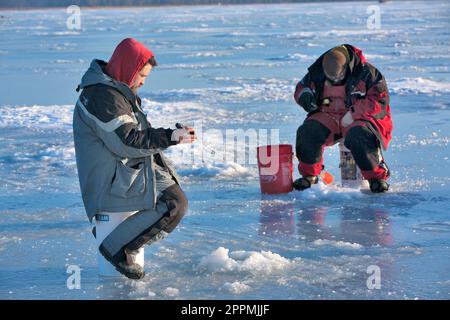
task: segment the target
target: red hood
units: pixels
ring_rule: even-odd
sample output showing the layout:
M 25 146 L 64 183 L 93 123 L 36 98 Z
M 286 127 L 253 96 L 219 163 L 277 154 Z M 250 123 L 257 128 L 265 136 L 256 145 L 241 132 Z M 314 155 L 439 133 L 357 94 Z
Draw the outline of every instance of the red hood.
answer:
M 130 86 L 135 76 L 149 59 L 155 55 L 141 43 L 131 38 L 127 38 L 120 42 L 120 43 L 116 48 L 106 67 L 107 74 L 117 81 L 123 82 Z

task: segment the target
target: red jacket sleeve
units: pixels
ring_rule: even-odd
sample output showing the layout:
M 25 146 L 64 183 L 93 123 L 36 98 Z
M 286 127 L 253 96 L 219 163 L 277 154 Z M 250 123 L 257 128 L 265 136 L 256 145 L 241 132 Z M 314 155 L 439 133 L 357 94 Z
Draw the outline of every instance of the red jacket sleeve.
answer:
M 351 109 L 353 112 L 352 116 L 355 120 L 373 117 L 377 118 L 382 117 L 388 112 L 386 107 L 389 105 L 389 95 L 385 79 L 379 71 L 373 67 L 368 78 L 365 82 L 366 86 L 366 92 L 364 97 L 361 92 L 352 95 L 352 104 Z

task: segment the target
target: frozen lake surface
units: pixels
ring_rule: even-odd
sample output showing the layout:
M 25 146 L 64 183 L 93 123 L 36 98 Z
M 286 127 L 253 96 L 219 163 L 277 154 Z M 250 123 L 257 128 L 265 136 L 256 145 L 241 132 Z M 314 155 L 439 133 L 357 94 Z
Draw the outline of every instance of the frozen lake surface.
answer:
M 349 3 L 107 9 L 82 10 L 81 30 L 67 30 L 65 10 L 2 11 L 0 21 L 0 223 L 0 299 L 355 299 L 450 299 L 450 76 L 449 72 L 450 52 L 450 6 L 447 1 L 419 2 L 389 2 L 381 6 L 381 29 L 367 29 L 367 2 Z M 190 211 L 176 231 L 164 240 L 145 249 L 147 277 L 140 282 L 97 277 L 96 250 L 79 191 L 72 137 L 72 114 L 77 95 L 74 90 L 93 57 L 107 60 L 118 42 L 129 35 L 136 38 L 153 49 L 159 63 L 140 93 L 149 119 L 154 126 L 174 126 L 175 122 L 194 123 L 202 120 L 203 130 L 217 129 L 216 133 L 204 136 L 205 147 L 220 149 L 221 135 L 227 129 L 279 129 L 281 142 L 295 144 L 295 131 L 306 115 L 292 100 L 294 86 L 312 62 L 324 51 L 337 44 L 350 43 L 362 49 L 368 59 L 384 73 L 390 89 L 394 126 L 393 140 L 385 157 L 393 173 L 390 192 L 382 195 L 372 195 L 334 185 L 327 187 L 320 184 L 309 191 L 278 196 L 260 196 L 256 165 L 240 165 L 215 159 L 193 164 L 180 155 L 180 146 L 166 152 L 175 162 L 190 202 Z M 78 265 L 81 269 L 81 290 L 69 290 L 66 286 L 68 265 Z M 367 289 L 368 267 L 376 265 L 381 270 L 381 289 Z M 326 150 L 324 164 L 338 178 L 338 149 L 334 147 Z

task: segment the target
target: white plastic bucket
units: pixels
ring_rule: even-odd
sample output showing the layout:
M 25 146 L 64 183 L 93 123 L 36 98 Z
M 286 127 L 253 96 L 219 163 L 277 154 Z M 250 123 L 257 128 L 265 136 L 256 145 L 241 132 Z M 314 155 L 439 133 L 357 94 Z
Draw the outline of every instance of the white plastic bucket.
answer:
M 102 212 L 96 216 L 96 243 L 97 249 L 104 239 L 121 223 L 127 218 L 132 215 L 139 211 L 134 211 L 132 212 Z M 99 251 L 97 251 L 98 272 L 100 276 L 117 277 L 123 276 L 114 268 L 112 264 L 107 261 Z M 136 257 L 136 262 L 144 268 L 144 248 L 142 247 Z
M 368 188 L 368 181 L 364 179 L 361 172 L 359 168 L 356 164 L 352 154 L 350 150 L 346 148 L 343 142 L 339 142 L 340 160 L 341 181 L 342 187 L 352 188 L 357 189 L 363 189 Z

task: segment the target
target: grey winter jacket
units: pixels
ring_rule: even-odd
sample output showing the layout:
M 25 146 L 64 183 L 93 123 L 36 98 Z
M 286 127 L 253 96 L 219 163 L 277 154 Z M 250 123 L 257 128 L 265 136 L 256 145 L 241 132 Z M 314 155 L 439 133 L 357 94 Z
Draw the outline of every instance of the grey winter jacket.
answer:
M 73 120 L 73 128 L 76 157 L 80 186 L 85 209 L 90 221 L 100 211 L 113 212 L 135 211 L 155 208 L 156 202 L 155 160 L 160 166 L 166 167 L 178 184 L 179 180 L 170 162 L 164 156 L 161 151 L 174 144 L 170 139 L 173 129 L 152 128 L 140 106 L 141 102 L 139 97 L 135 95 L 125 83 L 118 82 L 108 76 L 104 71 L 106 63 L 100 60 L 93 60 L 88 71 L 84 74 L 78 89 L 83 89 L 75 106 Z

